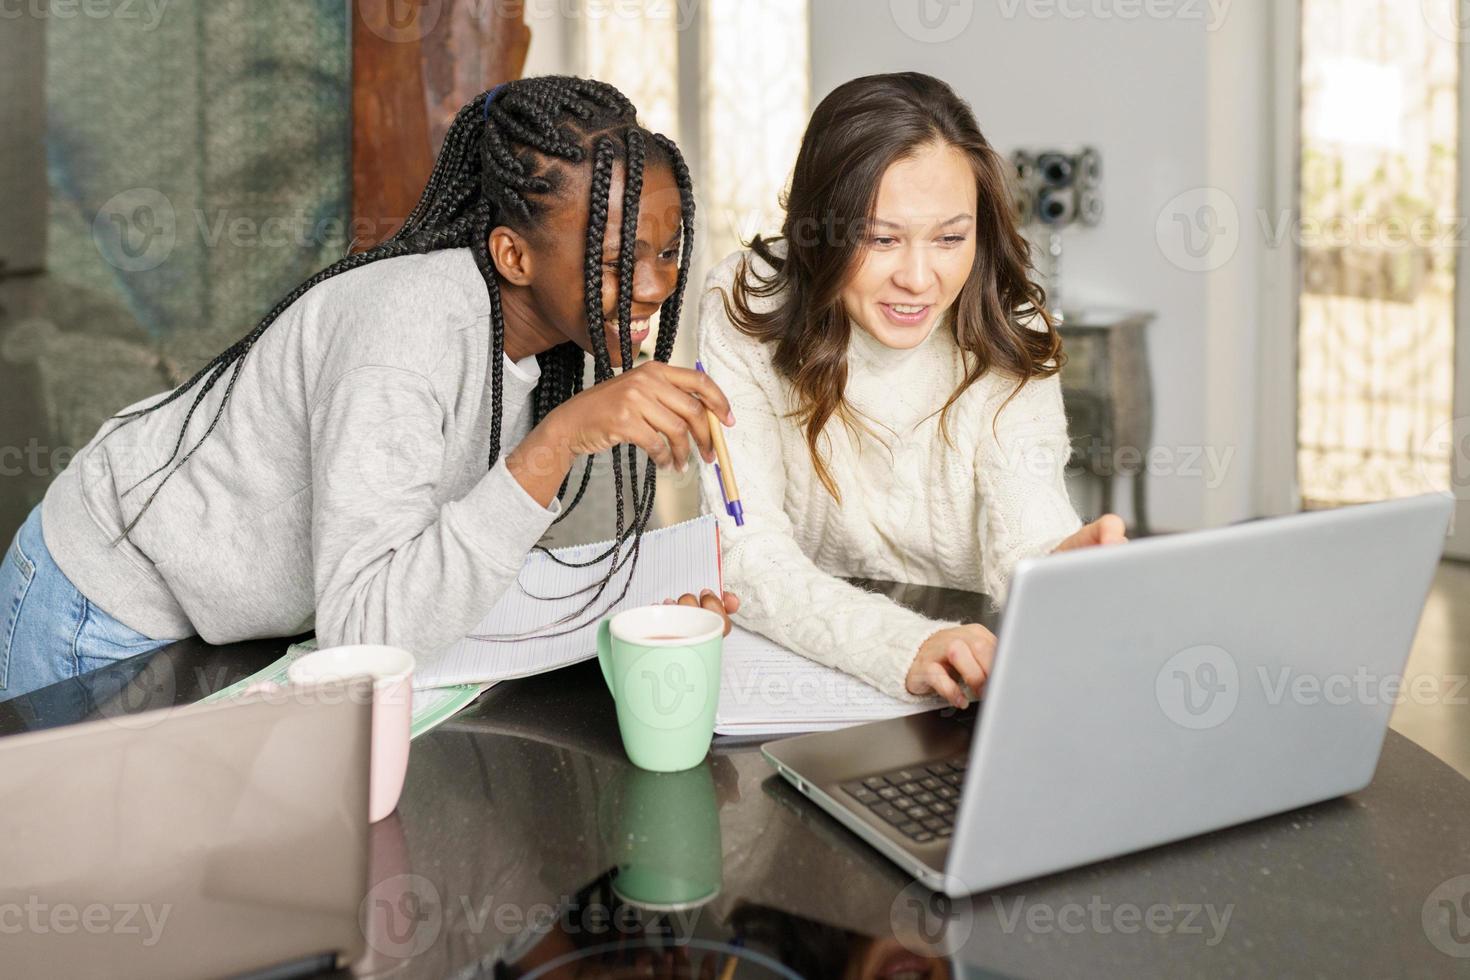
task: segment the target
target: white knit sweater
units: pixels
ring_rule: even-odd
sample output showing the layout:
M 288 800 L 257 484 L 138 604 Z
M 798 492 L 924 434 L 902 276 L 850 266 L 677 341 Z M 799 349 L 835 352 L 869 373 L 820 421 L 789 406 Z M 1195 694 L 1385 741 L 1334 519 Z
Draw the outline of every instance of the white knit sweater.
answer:
M 737 425 L 725 432 L 743 500 L 745 527 L 726 516 L 712 467 L 702 467 L 701 492 L 704 509 L 720 518 L 725 586 L 743 599 L 736 622 L 820 663 L 840 668 L 897 697 L 908 698 L 904 679 L 923 640 L 952 623 L 929 620 L 882 596 L 850 586 L 843 576 L 898 581 L 983 592 L 1003 603 L 1013 568 L 1021 558 L 1046 554 L 1081 526 L 1063 483 L 1069 447 L 1058 378 L 1029 382 L 991 422 L 1014 387 L 1014 379 L 989 374 L 971 386 L 949 411 L 949 446 L 939 431 L 939 411 L 964 376 L 952 329 L 944 322 L 921 345 L 908 351 L 890 350 L 854 324 L 848 354 L 847 401 L 871 431 L 854 438 L 835 417 L 822 434 L 824 458 L 843 499 L 836 503 L 815 475 L 802 426 L 787 416 L 797 405 L 789 384 L 772 367 L 774 348 L 738 332 L 725 314 L 719 290 L 730 290 L 742 251 L 723 261 L 708 278 L 700 307 L 700 358 L 732 403 Z M 754 300 L 759 310 L 776 305 L 774 298 Z M 770 269 L 752 257 L 760 274 Z

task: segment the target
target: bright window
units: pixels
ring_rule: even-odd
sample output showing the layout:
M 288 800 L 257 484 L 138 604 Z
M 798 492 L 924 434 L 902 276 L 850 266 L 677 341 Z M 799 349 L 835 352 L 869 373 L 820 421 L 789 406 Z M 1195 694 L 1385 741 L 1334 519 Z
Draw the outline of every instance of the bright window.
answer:
M 1458 175 L 1458 52 L 1454 41 L 1433 29 L 1418 0 L 1303 0 L 1302 51 L 1302 149 L 1300 238 L 1304 280 L 1300 297 L 1298 463 L 1302 496 L 1307 507 L 1375 500 L 1449 488 L 1448 442 L 1441 436 L 1451 417 L 1453 400 L 1455 252 L 1462 231 L 1455 219 Z

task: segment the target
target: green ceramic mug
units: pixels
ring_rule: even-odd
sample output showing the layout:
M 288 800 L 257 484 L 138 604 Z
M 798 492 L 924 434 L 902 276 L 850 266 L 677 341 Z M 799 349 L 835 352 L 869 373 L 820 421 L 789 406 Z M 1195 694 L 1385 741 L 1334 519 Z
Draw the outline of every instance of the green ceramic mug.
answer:
M 619 727 L 629 760 L 641 768 L 658 772 L 677 772 L 697 766 L 706 756 L 712 737 L 719 692 L 724 618 L 704 608 L 675 605 L 656 605 L 628 609 L 600 622 L 598 634 L 598 656 L 603 674 L 615 702 Z

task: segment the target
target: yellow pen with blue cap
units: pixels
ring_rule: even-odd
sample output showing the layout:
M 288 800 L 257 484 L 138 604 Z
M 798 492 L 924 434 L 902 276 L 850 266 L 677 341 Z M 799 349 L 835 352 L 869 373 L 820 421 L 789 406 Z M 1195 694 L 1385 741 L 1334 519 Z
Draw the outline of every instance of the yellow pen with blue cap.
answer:
M 715 472 L 720 485 L 727 514 L 733 518 L 737 526 L 744 526 L 743 509 L 736 479 L 728 448 L 723 435 L 723 425 L 711 410 L 706 409 L 716 455 Z M 702 373 L 708 374 L 701 361 L 696 360 L 696 369 Z

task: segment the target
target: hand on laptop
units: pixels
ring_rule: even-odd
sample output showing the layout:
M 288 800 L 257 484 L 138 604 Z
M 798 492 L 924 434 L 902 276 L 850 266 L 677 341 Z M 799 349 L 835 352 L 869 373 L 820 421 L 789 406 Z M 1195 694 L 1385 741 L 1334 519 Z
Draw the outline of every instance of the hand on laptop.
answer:
M 1119 515 L 1109 513 L 1086 525 L 1064 540 L 1054 549 L 1054 553 L 1088 547 L 1121 543 L 1127 541 L 1125 524 Z
M 739 609 L 740 603 L 738 596 L 728 591 L 724 592 L 722 597 L 717 597 L 712 590 L 704 589 L 697 598 L 693 593 L 687 593 L 677 599 L 665 599 L 663 604 L 679 604 L 691 606 L 700 606 L 713 612 L 719 613 L 724 619 L 724 635 L 729 635 L 732 625 L 729 617 Z
M 967 708 L 970 700 L 963 687 L 978 696 L 992 668 L 997 641 L 993 633 L 979 624 L 970 624 L 941 630 L 929 637 L 921 646 L 906 677 L 906 690 L 915 695 L 939 694 L 960 710 Z

